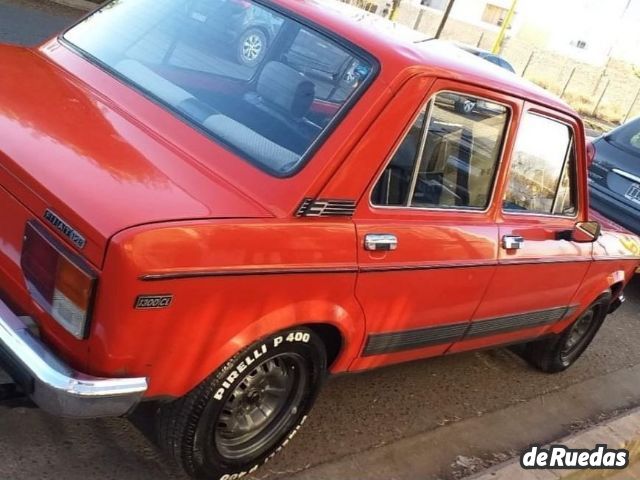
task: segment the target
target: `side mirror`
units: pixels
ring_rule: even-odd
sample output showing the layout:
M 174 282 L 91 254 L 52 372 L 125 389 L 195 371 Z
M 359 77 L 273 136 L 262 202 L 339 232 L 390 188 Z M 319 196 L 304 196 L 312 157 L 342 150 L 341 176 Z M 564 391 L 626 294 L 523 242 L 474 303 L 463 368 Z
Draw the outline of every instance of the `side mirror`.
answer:
M 589 221 L 585 222 L 580 222 L 576 223 L 573 229 L 559 232 L 557 233 L 556 238 L 560 240 L 572 241 L 578 243 L 593 243 L 598 239 L 601 234 L 601 226 L 599 222 L 593 221 Z
M 578 222 L 575 226 L 572 232 L 571 238 L 574 242 L 581 243 L 593 243 L 600 237 L 602 228 L 600 223 L 596 221 L 589 221 L 585 222 Z

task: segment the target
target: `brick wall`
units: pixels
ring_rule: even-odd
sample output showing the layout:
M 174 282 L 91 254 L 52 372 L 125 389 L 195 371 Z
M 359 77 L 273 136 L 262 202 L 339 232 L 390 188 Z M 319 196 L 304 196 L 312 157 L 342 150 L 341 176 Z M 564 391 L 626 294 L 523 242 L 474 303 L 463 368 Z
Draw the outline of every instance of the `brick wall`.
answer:
M 595 117 L 610 123 L 620 123 L 627 117 L 632 118 L 640 115 L 640 98 L 637 98 L 640 87 L 640 67 L 634 67 L 630 64 L 612 59 L 605 67 L 599 67 L 579 62 L 555 52 L 542 50 L 520 40 L 514 38 L 505 40 L 501 54 L 511 63 L 519 74 L 556 94 L 560 95 L 582 115 Z M 488 49 L 492 49 L 497 33 L 477 25 L 471 24 L 450 18 L 443 32 L 442 38 Z M 404 1 L 397 12 L 396 21 L 421 31 L 430 36 L 434 35 L 442 17 L 442 12 L 428 8 L 421 8 Z M 420 9 L 423 14 L 418 23 Z

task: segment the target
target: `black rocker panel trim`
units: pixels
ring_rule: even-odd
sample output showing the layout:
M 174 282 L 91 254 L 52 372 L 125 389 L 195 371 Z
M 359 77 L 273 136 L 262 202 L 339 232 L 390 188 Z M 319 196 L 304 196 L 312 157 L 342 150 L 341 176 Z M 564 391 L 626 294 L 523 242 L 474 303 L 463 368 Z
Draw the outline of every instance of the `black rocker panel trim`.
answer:
M 464 339 L 468 339 L 510 332 L 552 324 L 557 322 L 566 316 L 569 307 L 558 308 L 533 312 L 487 320 L 483 320 L 471 322 L 469 329 Z
M 398 332 L 375 334 L 369 335 L 363 354 L 363 356 L 368 356 L 389 353 L 435 345 L 450 343 L 460 340 L 470 325 L 466 321 L 464 323 L 418 329 Z
M 556 308 L 484 320 L 396 332 L 373 334 L 369 335 L 362 356 L 370 356 L 451 343 L 471 339 L 522 330 L 556 323 L 575 311 L 576 307 L 560 307 Z

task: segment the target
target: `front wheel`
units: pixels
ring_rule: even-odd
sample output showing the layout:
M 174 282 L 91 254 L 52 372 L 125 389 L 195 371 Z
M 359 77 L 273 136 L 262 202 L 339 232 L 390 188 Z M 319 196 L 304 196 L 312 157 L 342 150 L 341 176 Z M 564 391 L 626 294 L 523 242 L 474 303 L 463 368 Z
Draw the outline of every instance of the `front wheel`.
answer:
M 255 343 L 229 360 L 222 368 L 184 397 L 173 402 L 160 406 L 157 415 L 158 438 L 161 447 L 193 478 L 224 480 L 238 478 L 256 470 L 284 447 L 304 423 L 326 374 L 326 352 L 321 340 L 312 330 L 300 327 L 282 332 Z
M 584 352 L 590 344 L 600 328 L 606 317 L 612 299 L 611 294 L 603 294 L 564 331 L 559 335 L 529 343 L 525 346 L 522 354 L 524 358 L 537 368 L 545 372 L 554 373 L 563 371 L 570 367 Z

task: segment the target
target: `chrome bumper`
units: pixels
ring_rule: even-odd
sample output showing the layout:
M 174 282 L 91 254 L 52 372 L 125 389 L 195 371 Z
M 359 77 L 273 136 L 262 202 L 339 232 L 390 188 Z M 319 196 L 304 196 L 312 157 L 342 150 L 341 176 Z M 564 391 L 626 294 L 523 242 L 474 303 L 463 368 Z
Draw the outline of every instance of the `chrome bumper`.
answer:
M 39 339 L 32 335 L 25 323 L 12 312 L 4 303 L 0 300 L 0 365 L 25 391 L 40 408 L 54 415 L 79 418 L 86 418 L 123 415 L 130 411 L 139 401 L 147 388 L 146 378 L 103 378 L 93 377 L 73 370 L 53 354 Z

